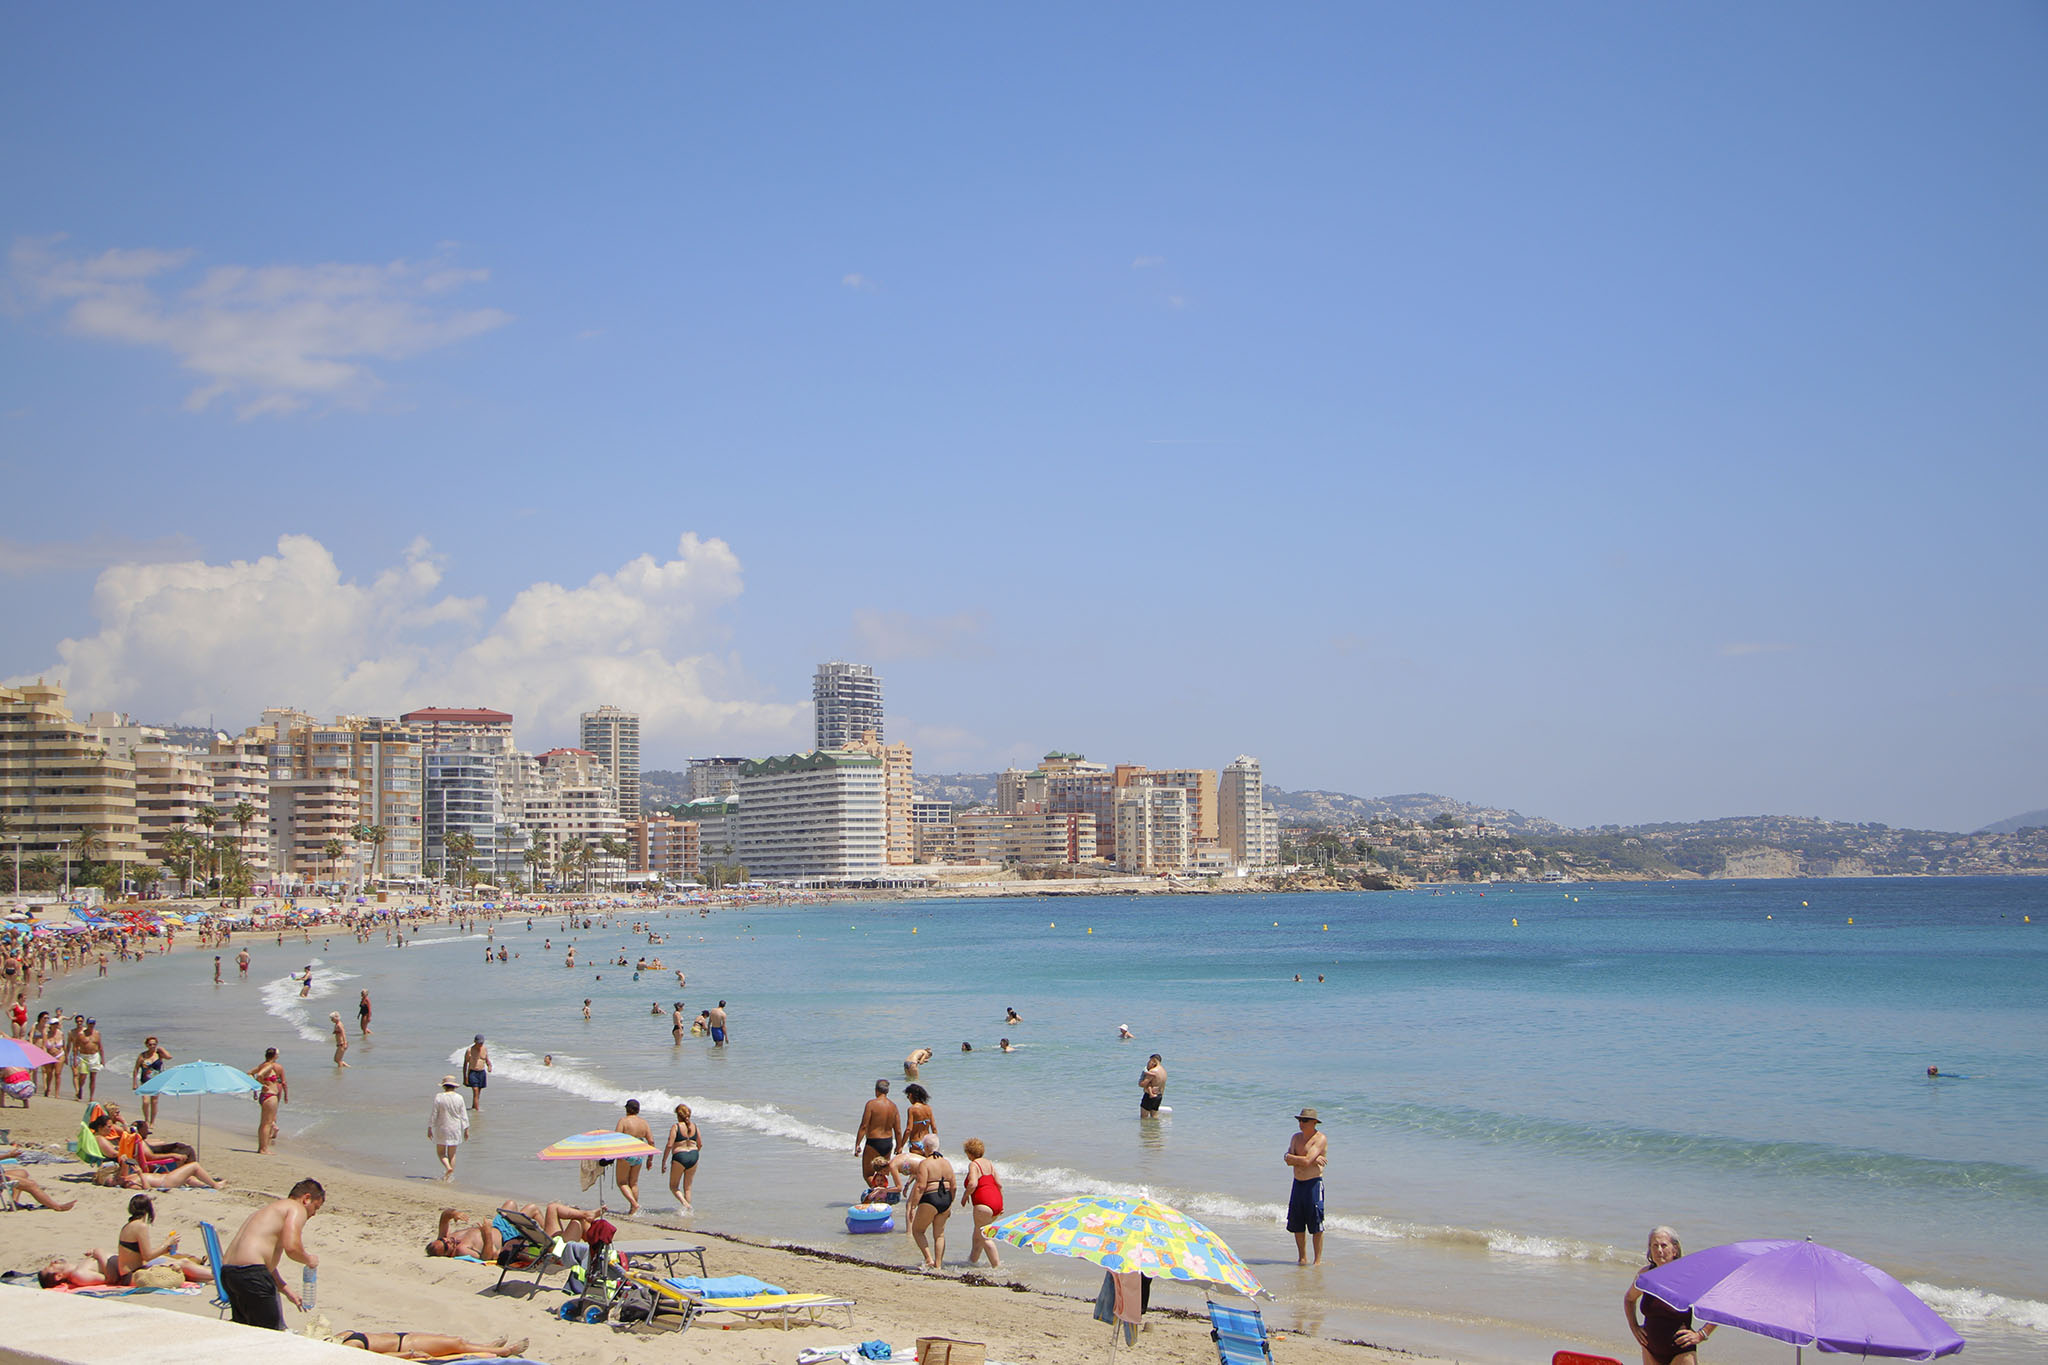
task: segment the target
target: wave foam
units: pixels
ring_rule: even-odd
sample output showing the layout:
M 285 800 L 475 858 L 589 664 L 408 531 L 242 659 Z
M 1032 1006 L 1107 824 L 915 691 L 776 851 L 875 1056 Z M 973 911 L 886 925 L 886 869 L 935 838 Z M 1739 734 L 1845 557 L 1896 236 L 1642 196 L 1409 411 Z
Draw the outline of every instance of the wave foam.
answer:
M 1946 1319 L 2005 1324 L 2048 1334 L 2048 1303 L 2034 1300 L 2011 1298 L 1975 1288 L 1952 1289 L 1921 1282 L 1913 1282 L 1905 1286 Z
M 770 1105 L 750 1106 L 698 1096 L 680 1095 L 660 1088 L 622 1087 L 574 1064 L 578 1060 L 557 1053 L 554 1066 L 543 1065 L 542 1055 L 510 1048 L 492 1053 L 494 1075 L 550 1088 L 571 1096 L 610 1106 L 622 1105 L 627 1099 L 637 1098 L 645 1111 L 672 1111 L 677 1102 L 689 1103 L 694 1119 L 723 1127 L 739 1128 L 796 1141 L 824 1151 L 845 1152 L 850 1146 L 846 1134 L 818 1127 Z M 450 1063 L 459 1065 L 465 1049 L 455 1049 L 449 1056 Z
M 290 1024 L 303 1040 L 314 1043 L 331 1043 L 331 1030 L 315 1026 L 309 1003 L 337 995 L 343 982 L 356 979 L 356 974 L 324 968 L 317 957 L 309 964 L 313 969 L 313 985 L 307 996 L 300 997 L 301 977 L 287 976 L 266 983 L 258 990 L 266 1012 Z
M 487 935 L 479 933 L 432 938 L 412 938 L 407 940 L 407 947 L 422 947 L 487 939 Z

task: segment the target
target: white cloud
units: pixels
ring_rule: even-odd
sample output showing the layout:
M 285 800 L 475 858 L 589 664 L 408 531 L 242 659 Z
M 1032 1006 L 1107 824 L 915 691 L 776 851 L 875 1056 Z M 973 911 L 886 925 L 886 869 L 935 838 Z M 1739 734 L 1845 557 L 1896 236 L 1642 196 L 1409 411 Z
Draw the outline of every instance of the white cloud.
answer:
M 1795 646 L 1785 643 L 1763 642 L 1736 642 L 1724 644 L 1719 648 L 1719 654 L 1724 657 L 1744 657 L 1765 654 L 1772 654 L 1792 652 Z
M 854 631 L 859 655 L 882 661 L 944 657 L 979 657 L 988 651 L 984 636 L 986 617 L 982 611 L 968 610 L 945 616 L 916 616 L 909 613 L 863 609 L 854 614 Z
M 1141 255 L 1132 260 L 1132 268 L 1139 269 L 1159 267 L 1166 265 L 1166 260 L 1163 256 L 1151 255 Z
M 841 283 L 845 287 L 857 290 L 871 292 L 877 291 L 879 287 L 872 279 L 859 273 L 848 273 L 842 277 Z
M 523 738 L 559 739 L 573 734 L 577 713 L 609 701 L 643 716 L 644 746 L 659 753 L 781 750 L 796 741 L 805 707 L 757 700 L 735 660 L 715 649 L 724 633 L 714 614 L 742 592 L 740 562 L 724 541 L 684 534 L 672 559 L 642 555 L 577 587 L 541 581 L 522 589 L 493 620 L 484 601 L 443 593 L 441 561 L 423 539 L 367 582 L 345 578 L 328 549 L 312 536 L 284 535 L 275 555 L 218 565 L 199 561 L 114 566 L 101 573 L 92 601 L 99 632 L 60 643 L 60 665 L 41 674 L 66 680 L 74 710 L 123 709 L 152 720 L 245 725 L 265 706 L 292 705 L 315 712 L 390 715 L 425 705 L 487 705 L 514 712 Z
M 182 290 L 163 278 L 192 264 L 194 252 L 117 248 L 92 256 L 62 256 L 55 240 L 18 240 L 11 253 L 12 292 L 31 305 L 61 310 L 64 326 L 76 335 L 166 351 L 204 381 L 186 398 L 186 409 L 197 412 L 226 397 L 242 418 L 294 412 L 316 399 L 336 404 L 360 404 L 382 385 L 366 361 L 402 359 L 489 331 L 511 320 L 508 314 L 493 308 L 461 309 L 450 306 L 449 294 L 488 279 L 488 271 L 454 267 L 446 261 L 211 267 Z

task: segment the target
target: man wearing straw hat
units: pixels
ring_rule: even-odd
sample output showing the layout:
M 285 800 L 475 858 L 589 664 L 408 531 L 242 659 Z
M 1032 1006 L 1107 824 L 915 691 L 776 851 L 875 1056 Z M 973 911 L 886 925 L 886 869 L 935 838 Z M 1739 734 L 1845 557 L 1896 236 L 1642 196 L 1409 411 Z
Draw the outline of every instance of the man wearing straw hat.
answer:
M 469 1129 L 468 1111 L 460 1092 L 458 1079 L 453 1074 L 442 1077 L 440 1090 L 431 1104 L 427 1134 L 434 1144 L 444 1172 L 442 1180 L 452 1180 L 455 1171 L 456 1149 L 467 1137 Z
M 1283 1159 L 1294 1171 L 1287 1213 L 1287 1228 L 1294 1236 L 1300 1265 L 1320 1264 L 1323 1245 L 1324 1202 L 1322 1181 L 1327 1162 L 1327 1140 L 1320 1131 L 1317 1109 L 1307 1106 L 1295 1116 L 1300 1129 L 1291 1139 Z M 1314 1260 L 1310 1261 L 1310 1241 L 1312 1237 Z

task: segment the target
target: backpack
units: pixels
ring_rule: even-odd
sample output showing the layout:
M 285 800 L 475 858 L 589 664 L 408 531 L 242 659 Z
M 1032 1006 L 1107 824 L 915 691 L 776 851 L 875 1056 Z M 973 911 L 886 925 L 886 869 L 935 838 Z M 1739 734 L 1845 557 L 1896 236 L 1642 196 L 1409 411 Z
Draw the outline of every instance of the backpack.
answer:
M 643 1322 L 651 1320 L 654 1315 L 656 1302 L 653 1292 L 643 1285 L 628 1281 L 619 1294 L 614 1312 L 620 1322 Z

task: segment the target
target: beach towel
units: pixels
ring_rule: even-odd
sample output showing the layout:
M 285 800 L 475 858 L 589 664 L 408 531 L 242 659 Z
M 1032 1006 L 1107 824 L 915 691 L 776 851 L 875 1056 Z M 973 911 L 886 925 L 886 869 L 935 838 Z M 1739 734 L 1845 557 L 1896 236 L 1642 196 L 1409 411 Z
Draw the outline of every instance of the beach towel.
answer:
M 668 1278 L 664 1282 L 683 1293 L 703 1298 L 744 1298 L 762 1295 L 785 1295 L 790 1291 L 746 1275 L 707 1278 L 699 1276 Z

